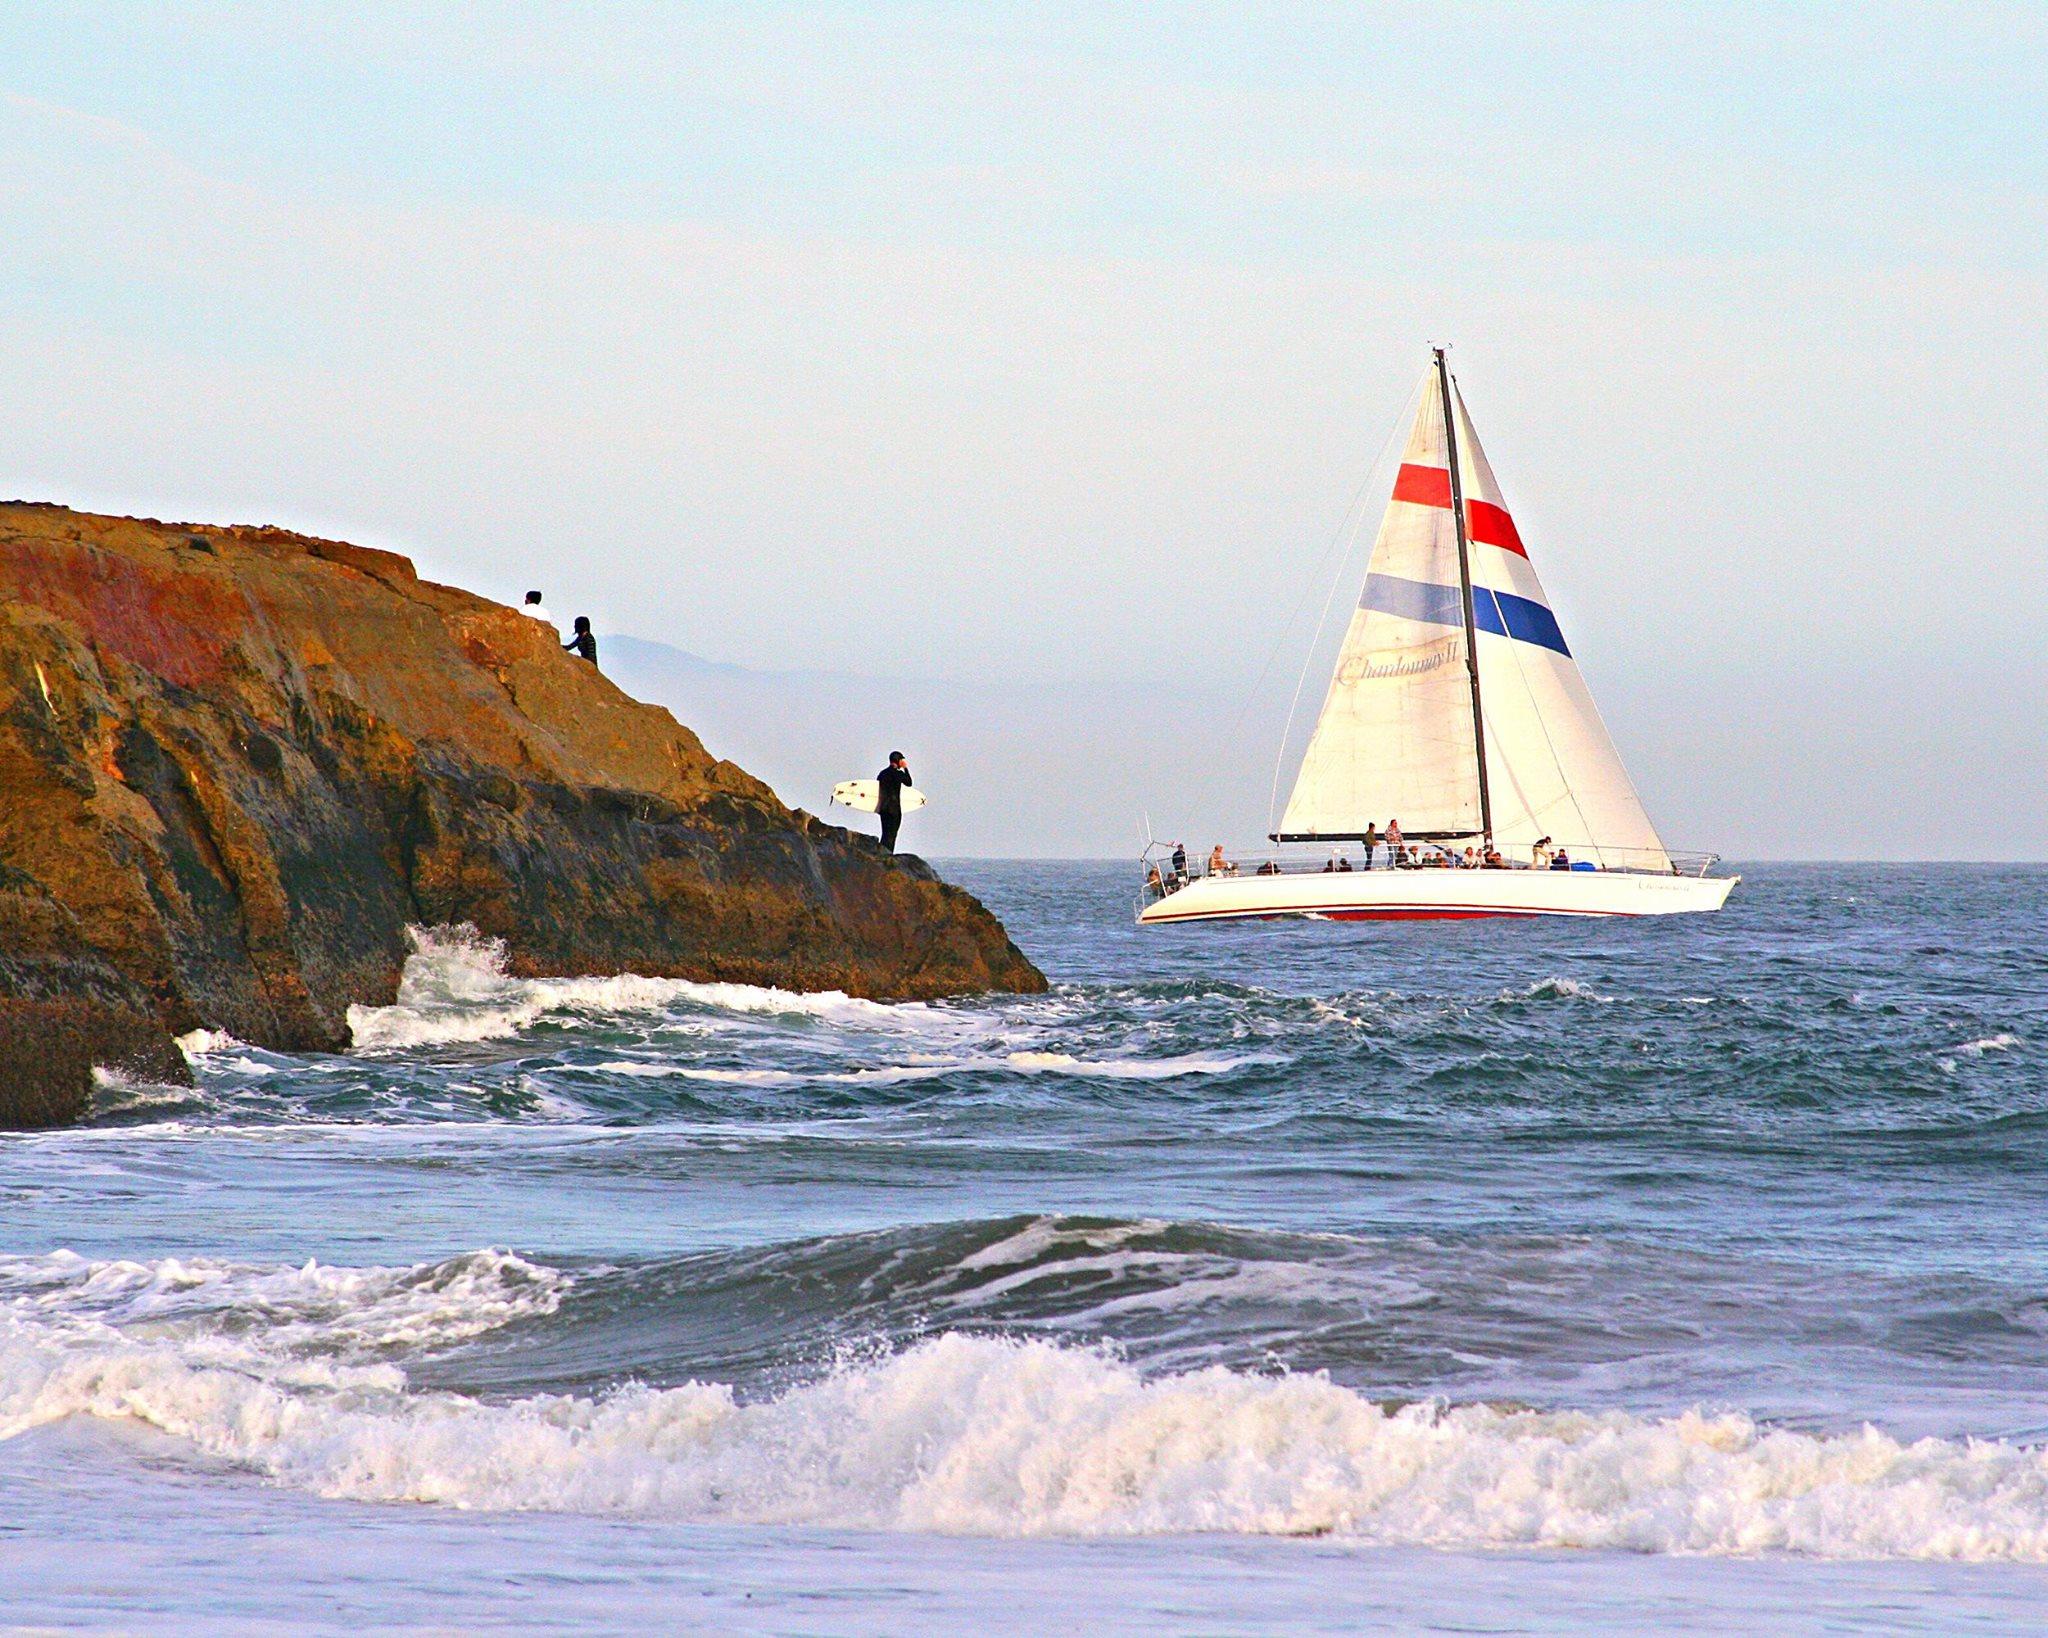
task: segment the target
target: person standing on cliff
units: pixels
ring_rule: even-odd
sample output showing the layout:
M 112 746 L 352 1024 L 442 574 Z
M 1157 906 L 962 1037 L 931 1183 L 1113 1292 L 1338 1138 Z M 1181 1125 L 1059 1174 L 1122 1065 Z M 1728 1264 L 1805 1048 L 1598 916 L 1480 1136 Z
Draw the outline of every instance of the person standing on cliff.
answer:
M 574 634 L 571 640 L 563 645 L 564 649 L 575 653 L 595 666 L 597 662 L 597 645 L 587 616 L 576 616 L 574 623 Z
M 526 593 L 521 612 L 547 625 L 551 631 L 557 631 L 556 623 L 543 604 L 541 591 L 531 590 Z
M 913 783 L 904 753 L 892 750 L 887 766 L 877 775 L 878 792 L 877 811 L 882 827 L 881 841 L 886 851 L 894 853 L 902 819 L 902 791 Z

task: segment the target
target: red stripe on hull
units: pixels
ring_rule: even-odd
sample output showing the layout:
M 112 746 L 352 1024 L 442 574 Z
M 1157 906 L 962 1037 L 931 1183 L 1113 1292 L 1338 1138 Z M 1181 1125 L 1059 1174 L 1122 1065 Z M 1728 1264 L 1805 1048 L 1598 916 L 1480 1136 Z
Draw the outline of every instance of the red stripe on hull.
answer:
M 1567 916 L 1595 918 L 1629 917 L 1642 913 L 1628 910 L 1548 909 L 1531 907 L 1425 906 L 1369 906 L 1348 905 L 1340 906 L 1205 911 L 1151 918 L 1147 925 L 1179 924 L 1234 919 L 1248 920 L 1317 919 L 1336 921 L 1410 920 L 1525 919 Z
M 1450 475 L 1447 468 L 1436 468 L 1404 463 L 1399 469 L 1393 491 L 1392 500 L 1446 509 L 1451 507 Z M 1505 508 L 1474 498 L 1466 503 L 1468 535 L 1475 542 L 1492 545 L 1527 558 L 1527 553 L 1510 515 Z
M 1520 918 L 1544 913 L 1533 911 L 1459 908 L 1455 909 L 1435 909 L 1415 907 L 1389 907 L 1385 908 L 1359 908 L 1313 912 L 1329 920 L 1346 921 L 1464 920 L 1469 919 Z

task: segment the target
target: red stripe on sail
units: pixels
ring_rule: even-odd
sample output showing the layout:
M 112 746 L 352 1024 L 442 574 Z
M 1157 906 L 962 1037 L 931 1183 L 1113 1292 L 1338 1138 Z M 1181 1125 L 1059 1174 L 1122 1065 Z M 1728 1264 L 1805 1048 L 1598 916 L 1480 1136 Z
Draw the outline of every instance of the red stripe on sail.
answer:
M 1492 545 L 1526 557 L 1527 553 L 1510 515 L 1504 508 L 1477 499 L 1467 502 L 1469 538 L 1473 541 Z
M 1392 500 L 1447 509 L 1452 505 L 1449 469 L 1404 463 L 1399 469 L 1393 491 Z M 1503 508 L 1475 498 L 1467 502 L 1468 535 L 1472 541 L 1495 546 L 1526 557 L 1527 553 L 1509 513 Z
M 1404 464 L 1399 469 L 1391 499 L 1448 509 L 1450 505 L 1450 479 L 1448 469 Z

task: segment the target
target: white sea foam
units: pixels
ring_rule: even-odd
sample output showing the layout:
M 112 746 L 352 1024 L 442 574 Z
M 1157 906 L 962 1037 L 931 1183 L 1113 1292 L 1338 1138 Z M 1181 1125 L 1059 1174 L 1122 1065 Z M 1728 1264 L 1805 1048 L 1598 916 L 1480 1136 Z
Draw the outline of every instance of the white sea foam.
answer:
M 1522 992 L 1503 991 L 1500 999 L 1507 1001 L 1530 999 L 1583 999 L 1604 1002 L 1612 1001 L 1612 997 L 1601 994 L 1580 981 L 1565 976 L 1550 976 L 1531 984 Z
M 1718 1554 L 1786 1550 L 1830 1558 L 2048 1559 L 2048 1465 L 2039 1452 L 1994 1442 L 1897 1441 L 1875 1430 L 1825 1437 L 1767 1430 L 1740 1416 L 1642 1417 L 1420 1405 L 1391 1411 L 1319 1376 L 1251 1376 L 1218 1368 L 1150 1379 L 1102 1353 L 954 1334 L 748 1405 L 721 1384 L 625 1390 L 601 1399 L 548 1395 L 502 1405 L 409 1390 L 391 1367 L 305 1362 L 295 1370 L 210 1363 L 166 1340 L 121 1336 L 83 1346 L 16 1315 L 0 1327 L 0 1437 L 71 1416 L 132 1419 L 277 1481 L 332 1497 L 692 1520 L 1000 1535 L 1120 1535 L 1195 1531 L 1318 1536 L 1435 1547 L 1568 1547 Z
M 232 1051 L 247 1051 L 246 1044 L 227 1032 L 201 1028 L 178 1037 L 175 1043 L 188 1060 L 195 1060 L 208 1055 Z
M 807 1073 L 795 1071 L 664 1065 L 643 1067 L 633 1073 L 658 1074 L 724 1084 L 783 1087 L 822 1083 L 857 1084 L 889 1084 L 895 1082 L 933 1078 L 950 1072 L 948 1066 L 887 1066 L 861 1070 Z
M 137 1111 L 165 1107 L 185 1107 L 194 1102 L 197 1095 L 191 1087 L 150 1081 L 138 1078 L 121 1070 L 104 1066 L 94 1066 L 91 1072 L 94 1108 L 97 1112 L 131 1114 Z M 137 1128 L 122 1128 L 132 1135 Z
M 958 1262 L 958 1271 L 996 1274 L 962 1292 L 945 1292 L 941 1299 L 956 1312 L 994 1306 L 1013 1293 L 1049 1279 L 1114 1293 L 1061 1316 L 1064 1325 L 1085 1329 L 1134 1312 L 1182 1312 L 1229 1301 L 1340 1302 L 1356 1317 L 1378 1302 L 1417 1301 L 1429 1294 L 1413 1281 L 1381 1267 L 1336 1268 L 1278 1257 L 1247 1259 L 1201 1251 L 1173 1250 L 1157 1239 L 1171 1226 L 1154 1220 L 1086 1226 L 1043 1215 Z
M 1979 1057 L 1986 1053 L 2009 1050 L 2019 1044 L 2019 1038 L 2014 1034 L 2002 1032 L 1995 1035 L 1970 1041 L 1951 1050 L 1960 1056 Z
M 850 997 L 838 991 L 806 993 L 766 987 L 625 975 L 566 979 L 524 979 L 508 974 L 504 942 L 481 937 L 474 928 L 407 929 L 413 950 L 405 965 L 396 1004 L 381 1008 L 351 1006 L 347 1015 L 354 1046 L 360 1051 L 393 1050 L 498 1039 L 516 1035 L 546 1015 L 557 1013 L 610 1014 L 648 1011 L 686 1005 L 721 1011 L 815 1016 L 842 1023 L 901 1024 L 931 1010 L 918 1003 L 892 1005 Z
M 1197 1074 L 1222 1074 L 1247 1065 L 1285 1063 L 1286 1058 L 1270 1054 L 1195 1053 L 1159 1058 L 1080 1058 L 1062 1052 L 1019 1050 L 997 1057 L 929 1058 L 925 1061 L 848 1070 L 804 1071 L 616 1061 L 599 1064 L 599 1070 L 643 1078 L 677 1077 L 726 1084 L 761 1086 L 795 1086 L 815 1084 L 884 1084 L 937 1078 L 963 1072 L 990 1071 L 1156 1081 Z
M 345 1355 L 368 1350 L 439 1345 L 481 1334 L 515 1319 L 553 1312 L 571 1283 L 564 1273 L 499 1249 L 485 1249 L 440 1262 L 403 1267 L 338 1267 L 310 1261 L 302 1265 L 246 1265 L 211 1258 L 89 1259 L 65 1250 L 42 1256 L 0 1256 L 0 1319 L 49 1327 L 49 1339 L 71 1342 L 140 1335 L 201 1345 L 214 1358 L 225 1348 L 243 1350 L 253 1364 L 308 1349 Z
M 1060 1052 L 1021 1051 L 1008 1054 L 1004 1062 L 1009 1068 L 1030 1073 L 1054 1073 L 1103 1078 L 1147 1080 L 1168 1079 L 1191 1074 L 1222 1074 L 1249 1065 L 1285 1063 L 1286 1057 L 1263 1053 L 1239 1054 L 1200 1052 L 1157 1058 L 1079 1058 Z

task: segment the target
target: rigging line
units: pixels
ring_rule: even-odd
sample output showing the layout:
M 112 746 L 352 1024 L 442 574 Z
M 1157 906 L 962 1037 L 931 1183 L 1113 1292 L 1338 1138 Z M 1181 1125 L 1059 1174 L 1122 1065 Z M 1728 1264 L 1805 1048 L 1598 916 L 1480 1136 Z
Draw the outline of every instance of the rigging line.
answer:
M 1365 499 L 1383 477 L 1389 453 L 1405 426 L 1412 423 L 1417 394 L 1412 392 L 1396 414 L 1379 452 L 1360 483 L 1329 547 L 1325 548 L 1324 563 L 1336 551 L 1337 559 L 1323 606 L 1298 675 L 1276 756 L 1269 796 L 1267 834 L 1277 831 L 1278 785 L 1287 757 L 1300 697 L 1323 636 L 1338 587 L 1343 584 L 1363 524 Z M 1263 684 L 1284 639 L 1292 629 L 1313 590 L 1314 580 L 1307 581 L 1261 672 L 1253 694 Z M 1239 719 L 1240 726 L 1253 701 L 1248 699 Z
M 1354 492 L 1331 539 L 1317 561 L 1315 573 L 1304 578 L 1296 602 L 1275 635 L 1250 691 L 1245 695 L 1223 744 L 1235 744 L 1272 669 L 1319 581 L 1325 564 L 1341 545 L 1346 548 L 1338 557 L 1333 585 L 1340 583 L 1359 527 L 1357 519 L 1360 508 L 1385 465 L 1387 454 L 1407 417 L 1405 411 L 1398 412 L 1382 443 L 1380 452 Z M 1228 775 L 1226 767 L 1216 764 L 1198 792 L 1213 807 L 1213 797 Z M 1314 641 L 1303 673 L 1313 657 Z M 1272 830 L 1270 804 L 1268 830 Z M 1284 761 L 1285 738 L 1280 753 Z M 1315 636 L 1320 640 L 1320 623 Z

